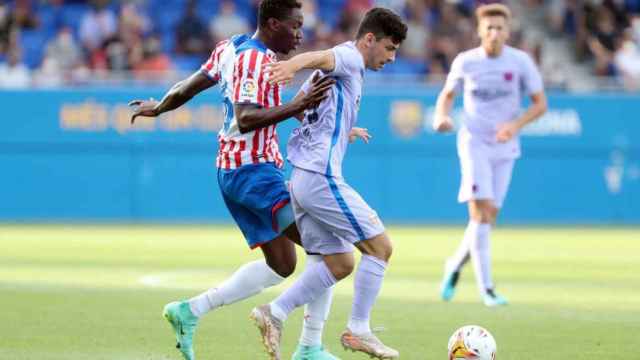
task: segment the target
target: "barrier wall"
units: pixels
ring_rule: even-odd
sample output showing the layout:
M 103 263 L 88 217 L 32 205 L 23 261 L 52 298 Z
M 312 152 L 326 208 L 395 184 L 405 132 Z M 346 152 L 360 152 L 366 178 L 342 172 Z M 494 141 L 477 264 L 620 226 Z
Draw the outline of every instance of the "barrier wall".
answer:
M 217 149 L 216 132 L 223 122 L 217 91 L 211 90 L 200 95 L 186 107 L 155 120 L 145 119 L 130 127 L 127 102 L 136 98 L 161 97 L 164 89 L 111 89 L 1 92 L 2 118 L 0 124 L 0 220 L 5 222 L 24 221 L 231 222 L 218 191 L 214 161 Z M 550 93 L 550 112 L 523 135 L 523 158 L 517 162 L 511 187 L 502 216 L 502 223 L 568 223 L 639 224 L 640 217 L 640 96 L 617 94 L 574 95 Z M 467 209 L 456 201 L 459 177 L 454 135 L 433 134 L 429 129 L 436 93 L 432 88 L 367 88 L 360 109 L 359 125 L 368 128 L 374 137 L 369 145 L 358 143 L 350 147 L 345 164 L 345 177 L 379 213 L 386 223 L 456 223 L 465 221 Z M 280 135 L 282 149 L 295 120 L 281 126 Z

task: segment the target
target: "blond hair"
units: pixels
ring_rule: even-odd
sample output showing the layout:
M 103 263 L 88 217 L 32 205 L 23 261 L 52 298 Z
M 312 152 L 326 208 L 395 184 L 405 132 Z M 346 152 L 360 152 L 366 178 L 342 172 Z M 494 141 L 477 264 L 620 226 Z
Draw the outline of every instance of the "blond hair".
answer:
M 488 4 L 479 6 L 476 10 L 476 17 L 479 22 L 483 18 L 487 17 L 496 16 L 501 16 L 505 18 L 505 20 L 510 21 L 511 19 L 511 11 L 506 5 L 498 3 Z

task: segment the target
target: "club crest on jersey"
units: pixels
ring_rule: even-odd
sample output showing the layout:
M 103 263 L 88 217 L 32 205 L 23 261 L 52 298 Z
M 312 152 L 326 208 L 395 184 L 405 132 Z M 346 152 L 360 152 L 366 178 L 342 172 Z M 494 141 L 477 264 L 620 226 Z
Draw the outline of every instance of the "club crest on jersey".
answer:
M 504 79 L 508 82 L 512 81 L 513 79 L 513 73 L 511 72 L 508 72 L 504 73 Z
M 258 86 L 257 87 L 257 82 L 253 79 L 250 78 L 245 80 L 242 84 L 240 97 L 245 98 L 252 98 L 256 95 Z

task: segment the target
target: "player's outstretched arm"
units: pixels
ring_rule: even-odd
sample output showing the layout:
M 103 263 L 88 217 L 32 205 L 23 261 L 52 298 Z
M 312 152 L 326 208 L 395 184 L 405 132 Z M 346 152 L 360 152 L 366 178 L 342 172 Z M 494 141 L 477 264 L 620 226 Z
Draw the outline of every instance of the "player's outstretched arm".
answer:
M 279 123 L 291 117 L 295 117 L 307 109 L 315 107 L 328 96 L 327 91 L 335 84 L 335 80 L 327 76 L 322 77 L 315 76 L 311 86 L 307 92 L 287 104 L 270 108 L 264 108 L 254 104 L 246 104 L 238 103 L 234 104 L 234 110 L 237 118 L 239 131 L 245 133 Z
M 291 81 L 296 73 L 304 69 L 322 70 L 325 72 L 332 72 L 335 68 L 335 56 L 332 49 L 316 51 L 303 53 L 295 56 L 289 60 L 272 63 L 267 65 L 267 71 L 269 74 L 269 82 L 272 84 L 278 84 L 287 83 Z
M 455 97 L 455 90 L 444 88 L 440 93 L 437 99 L 434 118 L 432 125 L 434 130 L 438 132 L 447 132 L 453 130 L 453 122 L 449 115 L 452 108 Z
M 207 76 L 200 71 L 197 71 L 188 78 L 178 82 L 170 89 L 159 102 L 153 99 L 145 100 L 134 100 L 129 103 L 129 106 L 135 107 L 134 112 L 131 118 L 131 122 L 133 125 L 137 116 L 156 117 L 165 112 L 173 110 L 181 106 L 199 93 L 210 87 L 214 86 L 217 82 Z
M 524 128 L 525 126 L 534 121 L 541 116 L 547 111 L 547 101 L 545 93 L 543 91 L 529 95 L 532 103 L 527 110 L 518 118 L 512 121 L 501 124 L 498 130 L 496 137 L 499 142 L 506 142 L 510 140 Z

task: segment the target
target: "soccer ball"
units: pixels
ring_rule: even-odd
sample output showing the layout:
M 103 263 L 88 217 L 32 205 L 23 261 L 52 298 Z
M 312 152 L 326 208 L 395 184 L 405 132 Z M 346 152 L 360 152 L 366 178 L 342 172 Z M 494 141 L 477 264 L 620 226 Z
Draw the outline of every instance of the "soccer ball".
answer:
M 467 325 L 456 330 L 450 338 L 448 344 L 448 360 L 495 360 L 497 347 L 495 340 L 491 334 L 485 329 L 479 326 L 473 325 Z

